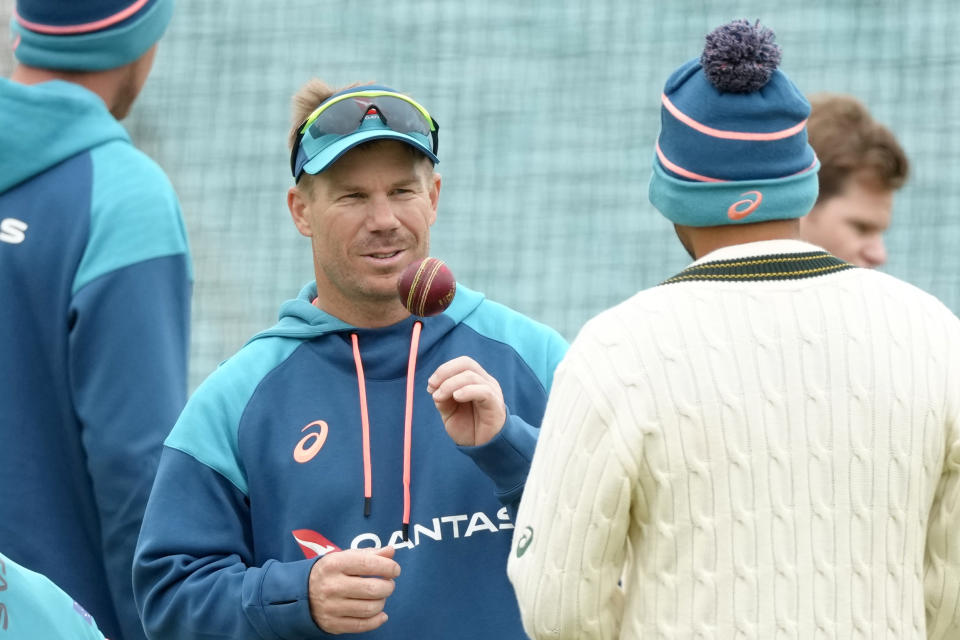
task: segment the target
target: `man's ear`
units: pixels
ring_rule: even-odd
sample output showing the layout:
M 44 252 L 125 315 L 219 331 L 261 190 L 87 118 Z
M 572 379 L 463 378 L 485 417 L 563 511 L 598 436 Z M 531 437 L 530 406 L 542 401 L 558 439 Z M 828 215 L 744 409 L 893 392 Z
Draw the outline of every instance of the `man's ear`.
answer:
M 293 186 L 288 190 L 287 197 L 287 205 L 294 223 L 298 231 L 303 235 L 307 237 L 312 237 L 312 231 L 309 218 L 307 214 L 308 198 L 304 190 L 297 186 Z
M 432 215 L 430 221 L 431 226 L 436 220 L 438 208 L 439 196 L 442 184 L 442 178 L 440 174 L 434 172 L 432 175 L 428 186 L 430 199 L 432 208 Z

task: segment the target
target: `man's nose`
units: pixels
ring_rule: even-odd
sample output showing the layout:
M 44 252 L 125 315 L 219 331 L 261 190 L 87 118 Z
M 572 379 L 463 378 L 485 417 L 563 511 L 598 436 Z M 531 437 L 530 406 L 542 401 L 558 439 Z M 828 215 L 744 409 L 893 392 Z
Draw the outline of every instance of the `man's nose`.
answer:
M 884 241 L 882 236 L 879 235 L 875 238 L 870 240 L 864 248 L 862 252 L 864 260 L 870 268 L 874 268 L 882 266 L 887 260 L 887 253 Z
M 372 230 L 382 230 L 396 228 L 399 224 L 394 207 L 393 203 L 386 197 L 375 196 L 370 200 L 367 218 L 367 227 Z

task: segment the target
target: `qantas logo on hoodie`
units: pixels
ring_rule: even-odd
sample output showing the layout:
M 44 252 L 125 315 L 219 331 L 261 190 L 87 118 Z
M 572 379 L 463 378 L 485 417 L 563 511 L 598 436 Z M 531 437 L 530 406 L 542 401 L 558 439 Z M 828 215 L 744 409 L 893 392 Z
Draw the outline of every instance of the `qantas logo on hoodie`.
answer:
M 291 532 L 294 538 L 307 559 L 321 557 L 334 551 L 340 551 L 341 549 L 321 534 L 308 529 L 299 529 Z
M 440 541 L 447 539 L 467 538 L 486 533 L 495 534 L 514 529 L 504 506 L 496 513 L 496 521 L 480 510 L 471 515 L 461 514 L 436 517 L 432 518 L 430 525 L 411 523 L 409 540 L 403 540 L 401 531 L 394 531 L 386 542 L 373 532 L 361 533 L 355 536 L 349 545 L 350 549 L 378 549 L 385 545 L 397 548 L 415 548 L 425 539 Z M 296 529 L 291 533 L 307 559 L 320 557 L 335 551 L 341 551 L 340 547 L 318 532 L 308 529 Z

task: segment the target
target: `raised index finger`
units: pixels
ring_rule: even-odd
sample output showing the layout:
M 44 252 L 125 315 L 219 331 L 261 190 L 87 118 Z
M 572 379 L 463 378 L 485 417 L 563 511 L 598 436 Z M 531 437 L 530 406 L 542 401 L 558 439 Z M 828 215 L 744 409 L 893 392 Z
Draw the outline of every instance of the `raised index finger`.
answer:
M 433 393 L 445 381 L 451 377 L 467 371 L 475 372 L 485 379 L 491 379 L 491 376 L 474 360 L 468 356 L 460 356 L 444 363 L 437 368 L 428 380 L 427 391 Z

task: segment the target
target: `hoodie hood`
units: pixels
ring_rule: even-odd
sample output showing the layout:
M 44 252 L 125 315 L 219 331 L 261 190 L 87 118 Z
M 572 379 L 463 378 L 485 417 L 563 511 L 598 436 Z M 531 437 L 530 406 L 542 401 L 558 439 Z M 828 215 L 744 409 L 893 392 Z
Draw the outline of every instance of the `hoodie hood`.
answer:
M 83 87 L 72 83 L 56 80 L 33 85 L 25 85 L 6 79 L 0 79 L 0 110 L 5 126 L 0 126 L 0 192 L 4 192 L 45 170 L 79 153 L 113 140 L 130 140 L 127 132 L 110 113 L 100 97 Z
M 371 330 L 356 327 L 337 318 L 315 307 L 312 303 L 318 293 L 315 281 L 305 285 L 296 298 L 286 302 L 281 306 L 278 322 L 271 328 L 255 335 L 247 344 L 261 338 L 274 337 L 294 338 L 304 340 L 335 332 L 350 331 L 364 332 Z M 458 284 L 455 297 L 448 309 L 435 318 L 450 323 L 451 328 L 458 324 L 479 306 L 486 296 Z M 397 324 L 405 326 L 412 322 L 409 318 Z M 431 322 L 434 318 L 425 318 L 423 322 Z M 403 329 L 404 334 L 409 335 L 409 329 Z

